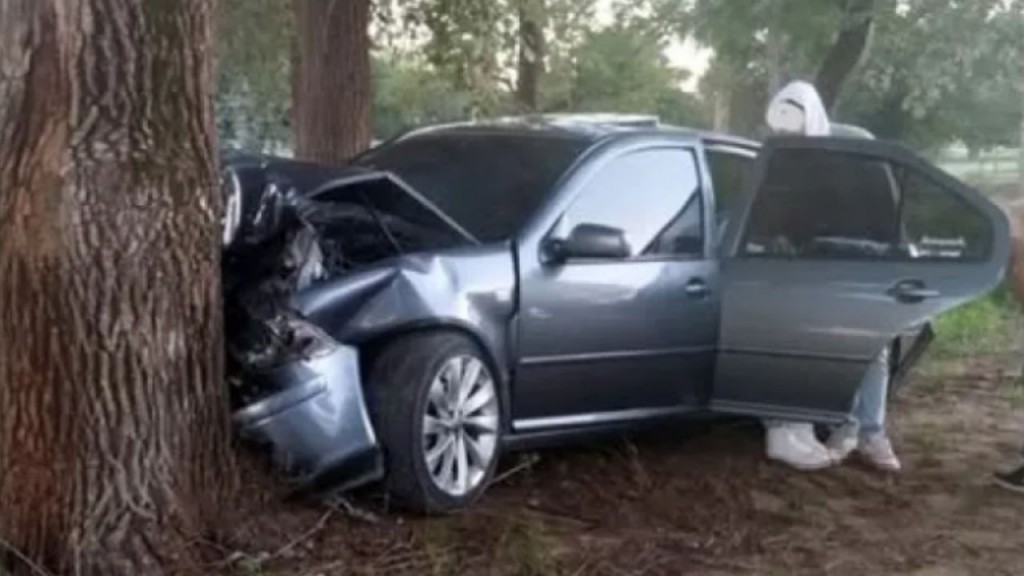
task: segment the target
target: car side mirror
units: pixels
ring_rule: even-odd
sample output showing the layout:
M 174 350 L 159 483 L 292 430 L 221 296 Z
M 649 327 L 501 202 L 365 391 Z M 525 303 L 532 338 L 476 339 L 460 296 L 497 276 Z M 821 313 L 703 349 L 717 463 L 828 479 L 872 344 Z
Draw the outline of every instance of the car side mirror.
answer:
M 571 259 L 598 259 L 621 260 L 629 257 L 631 252 L 623 230 L 607 226 L 592 224 L 581 224 L 573 228 L 568 238 L 549 238 L 544 242 L 543 249 L 545 261 L 552 263 L 561 263 Z

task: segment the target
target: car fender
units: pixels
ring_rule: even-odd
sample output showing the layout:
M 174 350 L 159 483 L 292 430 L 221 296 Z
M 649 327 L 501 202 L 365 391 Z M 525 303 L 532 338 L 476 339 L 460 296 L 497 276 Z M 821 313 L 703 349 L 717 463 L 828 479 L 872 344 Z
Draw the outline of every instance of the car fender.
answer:
M 510 244 L 500 244 L 464 247 L 435 253 L 406 255 L 341 278 L 314 286 L 297 294 L 295 304 L 297 310 L 340 342 L 359 347 L 424 329 L 453 329 L 467 334 L 481 347 L 501 379 L 507 382 L 510 371 L 508 327 L 515 313 L 516 280 Z

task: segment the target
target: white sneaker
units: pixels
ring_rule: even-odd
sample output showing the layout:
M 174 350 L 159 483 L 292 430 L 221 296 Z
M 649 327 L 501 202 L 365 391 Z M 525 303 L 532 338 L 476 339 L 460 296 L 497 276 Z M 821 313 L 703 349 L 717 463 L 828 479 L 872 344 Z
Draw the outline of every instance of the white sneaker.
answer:
M 766 433 L 766 452 L 769 459 L 781 462 L 799 470 L 806 471 L 819 470 L 830 467 L 834 462 L 828 449 L 816 439 L 812 423 L 775 423 L 767 426 Z
M 902 468 L 901 462 L 895 453 L 890 440 L 884 433 L 880 433 L 861 438 L 857 450 L 860 457 L 867 463 L 880 470 L 888 472 L 899 472 Z
M 859 433 L 859 426 L 855 423 L 847 423 L 835 429 L 830 436 L 826 445 L 831 454 L 834 461 L 838 464 L 846 460 L 858 447 L 860 442 Z

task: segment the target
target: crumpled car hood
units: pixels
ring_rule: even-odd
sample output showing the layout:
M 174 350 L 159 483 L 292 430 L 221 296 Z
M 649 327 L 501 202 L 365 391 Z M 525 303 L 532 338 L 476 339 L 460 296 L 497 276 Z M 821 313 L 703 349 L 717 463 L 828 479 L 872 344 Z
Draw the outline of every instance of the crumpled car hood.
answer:
M 288 190 L 296 196 L 315 197 L 329 190 L 376 180 L 386 180 L 407 201 L 406 210 L 424 210 L 470 243 L 477 243 L 477 239 L 432 202 L 414 189 L 398 176 L 389 172 L 353 165 L 341 167 L 333 167 L 274 156 L 254 154 L 235 151 L 223 151 L 221 155 L 224 189 L 224 195 L 237 194 L 241 196 L 240 234 L 255 220 L 268 192 Z M 235 183 L 236 190 L 231 190 L 229 183 Z
M 236 404 L 244 404 L 274 390 L 247 390 L 244 375 L 308 357 L 338 344 L 323 329 L 307 319 L 295 306 L 296 294 L 314 285 L 345 277 L 377 263 L 409 254 L 477 244 L 473 237 L 393 174 L 354 167 L 337 169 L 272 157 L 235 154 L 224 155 L 226 202 L 239 202 L 234 231 L 225 247 L 223 264 L 225 320 L 229 372 L 240 391 Z

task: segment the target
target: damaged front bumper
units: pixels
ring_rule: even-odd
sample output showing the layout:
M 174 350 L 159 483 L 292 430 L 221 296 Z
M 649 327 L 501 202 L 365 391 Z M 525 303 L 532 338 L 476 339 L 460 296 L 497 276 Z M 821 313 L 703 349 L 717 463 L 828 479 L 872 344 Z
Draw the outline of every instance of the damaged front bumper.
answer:
M 379 479 L 383 474 L 382 457 L 366 407 L 360 375 L 358 355 L 354 347 L 335 345 L 308 358 L 294 360 L 285 364 L 247 373 L 245 378 L 261 388 L 276 392 L 236 411 L 233 420 L 242 438 L 269 447 L 275 464 L 296 488 L 302 490 L 316 490 L 326 488 L 345 490 Z

